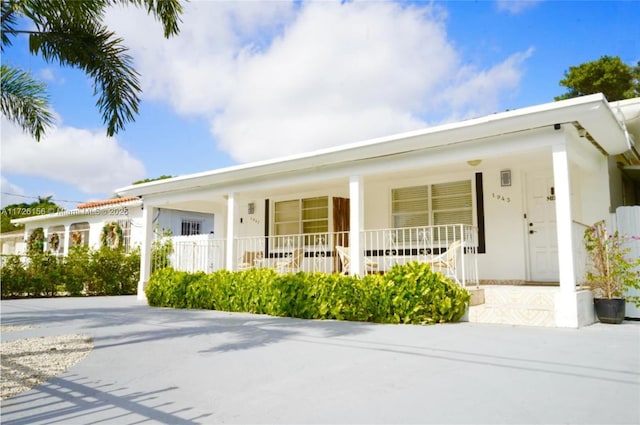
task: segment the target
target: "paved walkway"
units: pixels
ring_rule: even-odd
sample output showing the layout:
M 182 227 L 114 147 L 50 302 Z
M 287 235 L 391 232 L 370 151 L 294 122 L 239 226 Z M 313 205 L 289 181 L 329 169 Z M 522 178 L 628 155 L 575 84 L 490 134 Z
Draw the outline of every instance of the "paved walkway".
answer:
M 95 348 L 89 356 L 67 372 L 26 393 L 2 402 L 2 424 L 166 423 L 171 424 L 208 423 L 522 423 L 533 424 L 640 423 L 640 321 L 616 325 L 595 325 L 578 330 L 518 327 L 467 323 L 430 326 L 400 326 L 327 321 L 310 321 L 243 314 L 150 308 L 133 297 L 1 301 L 1 318 L 4 325 L 33 324 L 37 328 L 3 334 L 3 340 L 80 332 L 94 337 Z

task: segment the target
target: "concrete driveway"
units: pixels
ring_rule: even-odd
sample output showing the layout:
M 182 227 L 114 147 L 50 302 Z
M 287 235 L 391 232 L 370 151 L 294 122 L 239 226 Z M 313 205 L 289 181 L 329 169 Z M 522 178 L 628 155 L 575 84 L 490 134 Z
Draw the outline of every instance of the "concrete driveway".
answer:
M 1 302 L 2 325 L 36 325 L 33 329 L 2 334 L 3 340 L 84 332 L 95 339 L 94 351 L 69 371 L 28 392 L 2 402 L 2 424 L 187 423 L 519 423 L 535 424 L 640 423 L 640 322 L 626 322 L 622 325 L 596 325 L 577 330 L 470 324 L 466 323 L 430 326 L 383 325 L 327 321 L 311 321 L 244 314 L 151 308 L 131 297 L 13 300 Z

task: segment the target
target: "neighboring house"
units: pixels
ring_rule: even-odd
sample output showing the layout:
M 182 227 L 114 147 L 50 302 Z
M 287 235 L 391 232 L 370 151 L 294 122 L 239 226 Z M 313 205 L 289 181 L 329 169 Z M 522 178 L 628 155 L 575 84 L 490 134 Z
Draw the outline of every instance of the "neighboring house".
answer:
M 127 248 L 142 239 L 142 229 L 139 224 L 142 208 L 142 201 L 136 197 L 123 197 L 106 200 L 89 202 L 77 205 L 76 209 L 62 211 L 50 214 L 34 216 L 12 220 L 12 224 L 24 224 L 25 228 L 23 232 L 24 240 L 28 240 L 30 234 L 37 228 L 42 228 L 44 233 L 44 249 L 57 255 L 67 255 L 71 246 L 82 245 L 96 248 L 100 246 L 103 228 L 106 223 L 117 222 L 122 229 L 123 239 L 121 243 Z
M 121 197 L 107 200 L 95 201 L 79 204 L 76 209 L 63 211 L 55 213 L 11 220 L 15 224 L 24 224 L 25 228 L 20 234 L 20 239 L 24 242 L 35 228 L 42 228 L 45 236 L 45 244 L 44 249 L 58 255 L 67 255 L 71 246 L 80 244 L 94 248 L 100 247 L 103 230 L 106 224 L 114 222 L 118 224 L 122 230 L 122 243 L 127 249 L 141 245 L 143 238 L 143 229 L 141 223 L 143 207 L 142 200 L 137 197 Z M 154 230 L 160 235 L 167 231 L 174 235 L 196 235 L 210 233 L 213 229 L 214 218 L 212 214 L 203 214 L 194 212 L 156 209 L 153 219 Z M 24 246 L 21 253 L 25 251 Z
M 169 208 L 215 215 L 212 252 L 193 252 L 193 256 L 217 257 L 219 266 L 234 271 L 250 267 L 274 267 L 289 271 L 301 270 L 340 271 L 356 275 L 383 270 L 396 263 L 411 260 L 432 262 L 463 284 L 523 284 L 527 282 L 556 282 L 559 287 L 552 293 L 555 326 L 579 326 L 593 321 L 591 292 L 578 289 L 586 270 L 582 236 L 585 226 L 609 217 L 618 205 L 639 203 L 638 148 L 633 139 L 640 140 L 638 116 L 639 98 L 610 104 L 599 94 L 525 108 L 368 141 L 277 159 L 242 165 L 131 186 L 117 190 L 118 195 L 141 197 L 144 203 L 141 220 L 142 242 L 141 280 L 137 292 L 142 299 L 150 271 L 150 251 L 156 214 Z M 335 247 L 348 247 L 340 252 L 349 256 L 340 260 Z
M 15 230 L 10 232 L 0 233 L 0 254 L 4 256 L 16 254 L 21 255 L 26 253 L 26 243 L 24 237 L 24 230 Z

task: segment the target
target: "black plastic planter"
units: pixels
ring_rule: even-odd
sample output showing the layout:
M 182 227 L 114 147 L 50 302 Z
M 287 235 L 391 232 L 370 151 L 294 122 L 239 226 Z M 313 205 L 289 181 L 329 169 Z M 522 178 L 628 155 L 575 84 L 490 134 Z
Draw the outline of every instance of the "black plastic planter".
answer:
M 625 300 L 621 298 L 608 299 L 602 298 L 595 298 L 594 303 L 597 316 L 600 322 L 611 324 L 619 324 L 623 322 L 625 315 Z

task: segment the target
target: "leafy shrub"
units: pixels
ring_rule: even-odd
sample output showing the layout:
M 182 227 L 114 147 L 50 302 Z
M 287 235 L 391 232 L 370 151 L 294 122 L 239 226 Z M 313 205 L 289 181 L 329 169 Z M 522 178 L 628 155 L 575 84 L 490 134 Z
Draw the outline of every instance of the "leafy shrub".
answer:
M 66 292 L 73 296 L 81 295 L 92 278 L 90 249 L 86 246 L 82 245 L 77 245 L 69 248 L 69 252 L 65 260 L 65 270 L 64 283 Z
M 99 295 L 121 295 L 134 294 L 137 289 L 137 284 L 139 277 L 139 270 L 140 260 L 139 251 L 135 250 L 127 254 L 122 247 L 114 249 L 104 246 L 90 253 L 90 258 L 88 274 L 91 278 L 87 286 L 87 291 L 92 294 Z
M 168 268 L 154 271 L 145 291 L 150 305 L 180 308 L 210 309 L 312 319 L 329 319 L 363 321 L 386 323 L 412 323 L 417 324 L 451 322 L 459 320 L 465 312 L 470 296 L 468 292 L 439 273 L 434 273 L 427 264 L 410 263 L 402 266 L 396 266 L 383 275 L 368 275 L 361 278 L 333 274 L 313 273 L 279 274 L 270 269 L 253 269 L 240 272 L 218 271 L 210 274 L 181 272 Z
M 153 273 L 150 281 L 157 282 L 157 284 L 149 284 L 146 289 L 146 293 L 149 305 L 177 308 L 187 308 L 187 289 L 191 283 L 201 280 L 206 276 L 203 272 L 191 273 L 180 271 L 175 271 L 173 268 L 168 267 L 158 270 Z M 192 304 L 191 308 L 202 308 Z
M 419 322 L 432 323 L 457 321 L 464 315 L 470 295 L 465 289 L 453 283 L 441 274 L 432 272 L 428 264 L 412 262 L 404 266 L 394 266 L 385 277 L 388 289 L 387 297 L 393 307 L 393 315 L 395 320 L 404 323 L 415 323 L 416 318 Z
M 3 266 L 0 270 L 1 290 L 2 298 L 15 297 L 23 294 L 27 292 L 29 278 L 21 257 L 17 255 L 12 255 L 7 257 Z
M 70 248 L 69 255 L 65 258 L 59 258 L 47 252 L 32 251 L 25 261 L 16 256 L 9 257 L 0 271 L 2 278 L 2 297 L 41 296 L 54 296 L 66 292 L 71 295 L 81 295 L 84 290 L 90 294 L 107 295 L 135 294 L 139 277 L 140 254 L 138 249 L 127 253 L 121 248 L 112 250 L 106 247 L 96 251 L 79 245 Z
M 44 295 L 53 296 L 58 292 L 57 286 L 63 283 L 61 278 L 64 274 L 63 265 L 61 261 L 55 256 L 47 252 L 32 252 L 29 257 L 29 265 L 27 269 L 28 281 L 27 291 L 30 296 L 40 296 Z

